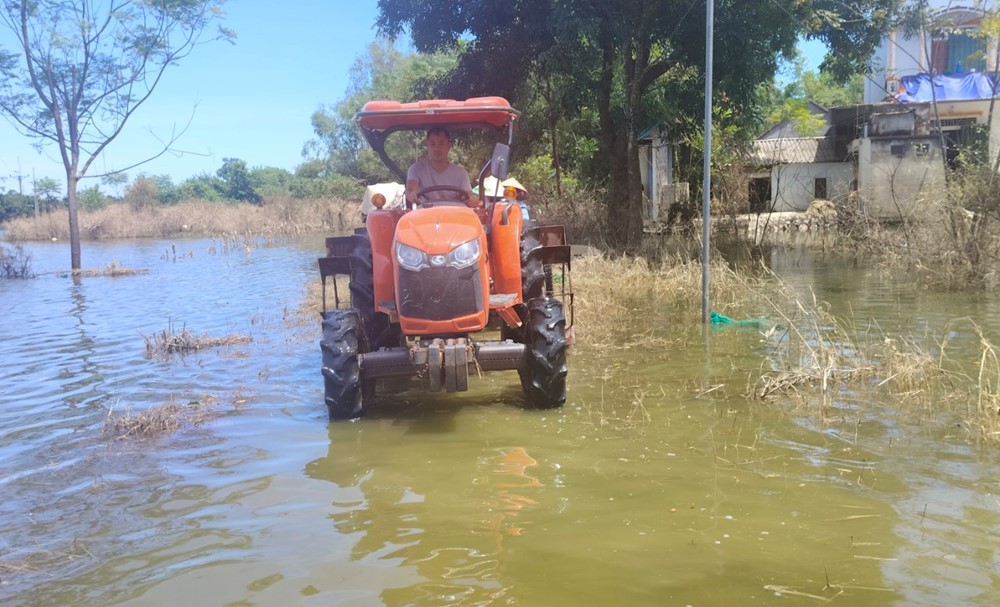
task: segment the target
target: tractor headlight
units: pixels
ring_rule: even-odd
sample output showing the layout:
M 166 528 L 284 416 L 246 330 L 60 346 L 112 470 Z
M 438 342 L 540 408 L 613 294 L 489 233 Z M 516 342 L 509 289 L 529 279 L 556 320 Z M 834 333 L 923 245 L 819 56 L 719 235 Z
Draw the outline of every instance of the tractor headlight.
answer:
M 479 240 L 475 239 L 462 244 L 458 246 L 448 253 L 447 258 L 448 265 L 459 269 L 471 266 L 478 262 L 480 255 L 480 247 Z
M 396 258 L 401 267 L 412 271 L 416 271 L 429 266 L 426 254 L 416 248 L 397 242 L 395 247 L 396 253 Z

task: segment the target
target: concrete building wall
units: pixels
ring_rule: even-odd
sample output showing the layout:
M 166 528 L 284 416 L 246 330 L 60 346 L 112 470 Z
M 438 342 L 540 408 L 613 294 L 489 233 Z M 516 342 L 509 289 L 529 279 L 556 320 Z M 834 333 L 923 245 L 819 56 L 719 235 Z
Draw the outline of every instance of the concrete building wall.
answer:
M 673 185 L 673 146 L 664 136 L 661 129 L 656 129 L 651 135 L 651 139 L 639 146 L 640 170 L 644 196 L 644 219 L 656 220 L 663 219 L 673 201 L 663 199 L 662 194 L 667 187 Z
M 888 76 L 899 77 L 929 72 L 932 43 L 931 31 L 922 30 L 907 38 L 901 31 L 890 32 L 884 38 L 871 59 L 871 78 L 866 79 L 864 89 L 864 103 L 877 103 L 883 101 L 887 94 L 885 84 Z M 938 15 L 937 19 L 956 28 L 976 27 L 982 10 L 994 10 L 1000 6 L 998 0 L 928 0 L 929 13 Z M 993 71 L 997 69 L 995 62 L 997 40 L 988 41 L 986 57 L 986 71 Z
M 887 219 L 909 217 L 918 209 L 922 200 L 943 195 L 945 179 L 940 138 L 936 135 L 927 137 L 863 138 L 859 140 L 857 165 L 858 169 L 858 190 L 863 208 L 872 217 Z
M 771 171 L 771 191 L 772 197 L 771 210 L 776 212 L 787 211 L 804 212 L 816 198 L 816 179 L 826 179 L 827 200 L 842 200 L 847 198 L 853 178 L 853 169 L 849 163 L 804 163 L 780 165 L 773 167 Z

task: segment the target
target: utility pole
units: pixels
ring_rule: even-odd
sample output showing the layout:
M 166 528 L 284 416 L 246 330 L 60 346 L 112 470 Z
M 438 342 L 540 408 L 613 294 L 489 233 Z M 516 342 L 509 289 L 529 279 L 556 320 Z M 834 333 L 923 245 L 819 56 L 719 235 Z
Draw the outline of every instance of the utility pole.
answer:
M 23 176 L 21 168 L 20 158 L 18 156 L 18 172 L 13 176 L 17 179 L 19 187 L 19 193 L 23 200 Z
M 37 182 L 35 176 L 35 171 L 33 167 L 32 180 L 33 191 L 34 205 L 34 215 L 36 219 L 39 217 L 39 203 L 37 187 Z
M 706 45 L 705 86 L 705 105 L 703 185 L 703 198 L 702 213 L 703 225 L 702 236 L 703 240 L 702 255 L 702 322 L 706 324 L 709 320 L 709 283 L 710 249 L 709 245 L 710 231 L 711 167 L 712 133 L 712 100 L 714 16 L 714 0 L 707 0 L 706 7 Z

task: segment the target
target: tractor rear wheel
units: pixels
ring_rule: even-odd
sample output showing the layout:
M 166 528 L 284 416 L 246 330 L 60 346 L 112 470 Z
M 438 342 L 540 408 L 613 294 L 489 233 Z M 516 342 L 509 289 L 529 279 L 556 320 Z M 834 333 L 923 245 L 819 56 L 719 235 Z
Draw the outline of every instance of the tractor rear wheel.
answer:
M 362 321 L 361 327 L 372 350 L 376 350 L 381 347 L 398 345 L 398 330 L 390 330 L 390 321 L 387 314 L 376 311 L 374 297 L 374 284 L 372 250 L 367 228 L 357 228 L 353 237 L 354 245 L 350 253 L 351 273 L 349 287 L 351 299 L 351 307 L 359 313 Z
M 522 376 L 522 383 L 529 405 L 539 409 L 549 409 L 562 406 L 566 399 L 566 379 L 568 372 L 566 358 L 568 345 L 565 335 L 566 320 L 563 311 L 562 303 L 557 299 L 547 297 L 531 300 L 528 305 L 528 331 L 526 368 Z
M 331 420 L 343 420 L 359 418 L 362 414 L 362 405 L 364 393 L 359 367 L 358 354 L 364 350 L 364 339 L 361 333 L 361 318 L 357 311 L 352 309 L 336 309 L 328 311 L 324 314 L 322 323 L 323 333 L 321 344 L 322 356 L 322 373 L 324 378 L 325 398 Z
M 545 275 L 543 265 L 539 259 L 532 254 L 541 247 L 537 232 L 535 221 L 528 221 L 524 226 L 521 236 L 520 250 L 521 256 L 522 290 L 522 300 L 526 302 L 542 296 L 545 285 Z

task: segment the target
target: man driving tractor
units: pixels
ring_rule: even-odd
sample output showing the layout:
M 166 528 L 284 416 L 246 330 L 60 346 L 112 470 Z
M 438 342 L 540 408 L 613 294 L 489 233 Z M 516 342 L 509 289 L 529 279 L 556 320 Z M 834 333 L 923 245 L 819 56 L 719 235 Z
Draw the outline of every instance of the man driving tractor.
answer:
M 434 127 L 428 130 L 426 137 L 427 156 L 410 166 L 407 172 L 406 189 L 406 200 L 411 209 L 418 204 L 417 193 L 423 189 L 439 186 L 448 186 L 464 192 L 463 200 L 468 201 L 474 197 L 468 172 L 463 167 L 450 163 L 449 156 L 452 145 L 450 134 L 444 127 Z M 425 193 L 424 198 L 431 202 L 453 200 L 455 195 L 454 191 L 437 191 Z

